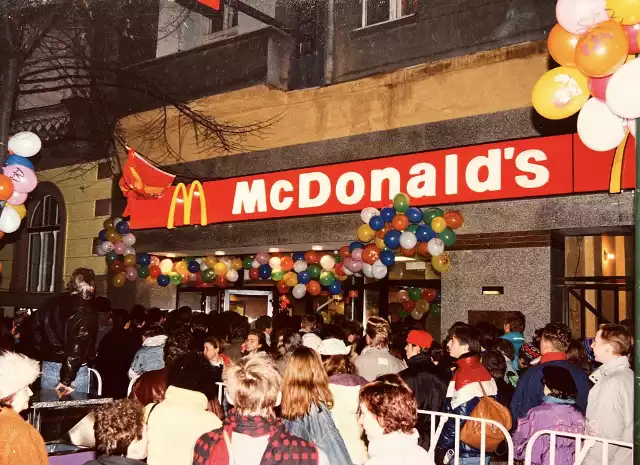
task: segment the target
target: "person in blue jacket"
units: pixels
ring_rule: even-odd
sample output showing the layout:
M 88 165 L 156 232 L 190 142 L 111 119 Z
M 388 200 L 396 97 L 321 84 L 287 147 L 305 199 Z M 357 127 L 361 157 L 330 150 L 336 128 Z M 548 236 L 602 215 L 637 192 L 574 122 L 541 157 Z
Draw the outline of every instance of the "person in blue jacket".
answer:
M 590 385 L 588 377 L 580 367 L 568 361 L 566 353 L 571 341 L 571 331 L 567 325 L 560 323 L 551 323 L 545 326 L 540 343 L 541 358 L 539 363 L 528 368 L 524 374 L 519 380 L 517 388 L 511 403 L 511 409 L 513 424 L 516 425 L 519 419 L 525 417 L 529 410 L 541 404 L 544 396 L 544 389 L 542 381 L 543 375 L 543 369 L 547 366 L 559 366 L 566 369 L 570 372 L 578 391 L 576 402 L 576 407 L 585 414 Z
M 501 338 L 511 342 L 514 347 L 515 358 L 512 361 L 515 368 L 519 370 L 517 353 L 518 354 L 519 350 L 526 342 L 523 334 L 525 329 L 525 317 L 520 311 L 515 311 L 507 313 L 504 325 L 504 331 L 505 333 Z

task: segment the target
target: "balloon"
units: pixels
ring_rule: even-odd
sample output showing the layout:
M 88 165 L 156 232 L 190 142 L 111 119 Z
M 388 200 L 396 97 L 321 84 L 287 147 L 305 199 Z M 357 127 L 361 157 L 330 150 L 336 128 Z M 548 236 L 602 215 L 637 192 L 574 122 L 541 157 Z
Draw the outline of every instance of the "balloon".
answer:
M 167 287 L 170 283 L 170 279 L 168 275 L 164 275 L 164 274 L 157 277 L 157 282 L 159 286 L 163 287 Z
M 317 279 L 319 278 L 322 271 L 321 267 L 320 266 L 316 264 L 311 264 L 313 265 L 309 265 L 307 270 L 309 273 L 312 279 Z
M 414 309 L 422 314 L 428 311 L 429 309 L 429 303 L 423 299 L 419 299 L 416 303 L 416 308 Z
M 370 228 L 375 231 L 379 231 L 383 229 L 385 225 L 384 221 L 383 220 L 380 216 L 374 216 L 370 219 L 369 224 Z
M 426 225 L 430 225 L 433 219 L 444 215 L 444 211 L 439 208 L 429 208 L 423 212 L 423 220 Z
M 280 263 L 280 268 L 285 271 L 289 271 L 293 269 L 294 263 L 291 257 L 287 256 L 285 256 L 281 258 Z
M 380 253 L 380 259 L 381 263 L 388 267 L 393 265 L 395 262 L 395 257 L 394 253 L 388 250 L 385 250 Z
M 187 266 L 188 271 L 191 273 L 195 273 L 200 270 L 200 265 L 197 261 L 193 260 L 195 261 L 190 261 Z
M 420 256 L 425 257 L 426 257 L 430 255 L 428 251 L 428 242 L 421 242 L 423 243 L 419 243 L 417 247 L 417 252 Z
M 125 249 L 126 247 L 123 242 L 120 241 L 116 243 L 115 242 L 113 250 L 118 254 L 120 255 L 124 254 Z
M 289 291 L 289 287 L 283 280 L 277 282 L 277 289 L 280 294 L 287 294 Z
M 402 231 L 406 228 L 407 228 L 409 224 L 409 220 L 406 216 L 402 214 L 397 214 L 392 221 L 392 226 L 394 230 L 398 231 Z
M 352 272 L 357 273 L 361 271 L 363 267 L 364 263 L 364 262 L 360 260 L 356 260 L 352 258 L 351 261 L 349 268 Z
M 6 166 L 7 165 L 20 165 L 25 166 L 35 171 L 34 165 L 33 164 L 28 158 L 13 154 L 7 158 Z
M 129 246 L 126 246 L 122 254 L 125 255 L 135 255 L 136 253 L 134 248 Z M 186 272 L 186 269 L 185 270 Z
M 328 290 L 330 294 L 335 295 L 339 294 L 342 290 L 342 285 L 340 281 L 338 280 L 334 280 L 333 282 L 328 285 Z
M 392 221 L 396 214 L 396 212 L 394 208 L 388 207 L 386 207 L 381 210 L 380 215 L 384 222 L 387 223 Z
M 256 261 L 261 265 L 267 265 L 269 262 L 269 256 L 267 253 L 261 252 L 256 255 Z
M 364 243 L 370 242 L 373 238 L 375 234 L 375 231 L 368 225 L 370 224 L 363 224 L 358 228 L 357 232 L 357 236 L 358 240 Z
M 324 286 L 327 286 L 332 283 L 335 279 L 335 278 L 334 274 L 330 271 L 324 271 L 320 274 L 319 279 L 320 283 Z
M 623 140 L 626 134 L 626 121 L 612 113 L 607 104 L 598 99 L 592 98 L 585 104 L 578 117 L 577 126 L 577 132 L 582 142 L 589 148 L 596 151 L 607 151 L 616 148 Z
M 31 157 L 37 154 L 41 149 L 42 143 L 39 137 L 31 132 L 25 131 L 23 132 L 18 132 L 11 137 L 8 142 L 8 149 L 12 152 L 22 157 Z
M 361 218 L 364 224 L 369 224 L 370 221 L 372 217 L 377 216 L 381 213 L 380 212 L 379 210 L 373 207 L 367 207 L 362 210 L 361 214 Z
M 422 295 L 422 291 L 420 288 L 414 287 L 409 290 L 409 298 L 414 301 L 418 301 L 421 297 Z
M 285 272 L 280 269 L 276 269 L 278 270 L 272 270 L 271 277 L 272 280 L 277 282 L 283 280 L 285 273 Z
M 107 228 L 106 230 L 106 234 L 107 240 L 115 244 L 116 243 L 120 241 L 121 241 L 121 236 L 116 232 L 114 228 Z
M 607 88 L 606 102 L 613 113 L 623 118 L 634 119 L 640 117 L 640 86 L 637 85 L 640 80 L 640 60 L 636 59 L 629 62 L 622 66 L 612 77 Z
M 452 211 L 444 214 L 444 218 L 447 226 L 448 227 L 455 230 L 463 226 L 464 222 L 462 214 L 458 211 Z
M 209 268 L 202 272 L 202 278 L 203 282 L 208 283 L 212 283 L 215 279 L 216 275 L 213 269 Z
M 403 309 L 407 312 L 411 313 L 414 309 L 416 304 L 415 303 L 413 300 L 407 300 L 403 302 L 402 303 Z
M 378 279 L 382 279 L 387 276 L 388 271 L 387 266 L 383 264 L 382 260 L 377 260 L 372 266 L 372 274 L 373 278 Z
M 413 257 L 416 255 L 417 251 L 417 247 L 413 247 L 415 248 L 407 249 L 402 248 L 401 247 L 400 252 L 403 256 L 409 257 Z
M 127 246 L 132 246 L 136 243 L 136 239 L 135 235 L 131 233 L 128 233 L 123 236 L 122 237 L 122 242 Z
M 421 225 L 416 229 L 415 234 L 417 241 L 421 243 L 424 242 L 428 242 L 432 238 L 436 236 L 436 233 L 432 230 L 430 226 L 425 225 Z
M 299 299 L 303 298 L 306 294 L 307 290 L 305 284 L 299 284 L 294 287 L 292 291 L 292 296 L 293 294 L 294 298 Z
M 406 229 L 405 231 L 408 231 L 414 233 L 416 232 L 419 226 L 416 224 L 410 224 Z
M 156 265 L 151 265 L 149 268 L 149 276 L 153 278 L 158 278 L 161 274 L 161 269 Z
M 336 264 L 336 262 L 333 256 L 329 255 L 326 255 L 321 258 L 320 263 L 321 266 L 323 270 L 333 270 Z
M 410 299 L 409 296 L 408 292 L 405 290 L 399 290 L 396 295 L 398 302 L 402 303 Z
M 274 269 L 280 269 L 281 260 L 280 257 L 271 257 L 268 263 L 271 268 Z
M 305 257 L 305 254 L 302 252 L 297 252 L 293 254 L 292 258 L 294 262 L 300 261 L 300 260 L 304 261 Z
M 551 31 L 548 38 L 548 50 L 553 59 L 559 64 L 563 66 L 575 67 L 576 63 L 575 64 L 576 47 L 580 36 L 567 31 L 558 24 L 556 24 Z
M 317 281 L 311 280 L 307 285 L 307 291 L 310 295 L 315 296 L 319 295 L 321 291 L 321 286 Z
M 624 25 L 633 25 L 640 22 L 640 0 L 606 0 L 606 8 L 612 12 L 613 19 Z
M 629 49 L 628 39 L 622 26 L 616 22 L 612 20 L 602 23 L 587 32 L 584 36 L 580 38 L 576 51 L 576 64 L 579 70 L 587 76 L 594 77 L 604 77 L 612 74 L 620 67 L 624 64 L 627 58 Z
M 37 187 L 37 178 L 33 170 L 21 165 L 11 165 L 5 167 L 3 171 L 5 176 L 9 177 L 13 183 L 14 189 L 15 191 L 23 194 L 32 192 Z
M 304 271 L 307 270 L 308 266 L 306 262 L 302 260 L 299 260 L 295 262 L 293 268 L 296 273 L 299 273 Z
M 239 277 L 238 271 L 234 270 L 236 269 L 231 269 L 229 270 L 228 270 L 225 276 L 225 277 L 228 281 L 233 283 L 238 281 Z
M 609 82 L 612 76 L 606 76 L 599 78 L 588 77 L 588 87 L 590 92 L 592 96 L 604 101 L 606 100 L 606 90 Z
M 344 246 L 342 247 L 341 247 L 339 252 L 340 254 L 340 256 L 343 260 L 350 257 L 351 256 L 351 252 L 349 248 L 349 246 Z
M 411 207 L 406 210 L 405 215 L 408 219 L 410 223 L 415 224 L 417 224 L 421 222 L 423 218 L 423 214 L 421 210 L 415 207 Z
M 231 266 L 229 267 L 235 270 L 235 271 L 239 271 L 243 269 L 243 261 L 239 258 L 235 258 L 231 261 Z
M 435 257 L 443 253 L 444 251 L 445 246 L 442 240 L 438 238 L 434 238 L 429 241 L 427 246 L 429 254 Z
M 398 247 L 400 243 L 401 232 L 400 231 L 392 230 L 387 233 L 384 238 L 385 245 L 390 248 L 394 249 Z
M 108 231 L 109 229 L 113 229 L 114 233 L 115 231 L 115 229 L 113 225 L 113 220 L 109 218 L 105 220 L 104 219 L 103 225 L 104 229 Z
M 627 36 L 629 45 L 629 54 L 636 54 L 640 53 L 640 23 L 632 25 L 624 25 L 623 27 Z
M 593 26 L 609 19 L 606 11 L 605 0 L 558 0 L 556 7 L 556 15 L 558 23 L 567 31 L 573 34 L 581 34 L 585 32 Z
M 404 249 L 411 249 L 415 247 L 417 243 L 417 239 L 415 234 L 414 233 L 409 231 L 406 231 L 401 234 L 399 242 L 401 247 Z
M 138 273 L 135 267 L 127 267 L 125 272 L 125 276 L 127 280 L 131 281 L 135 281 L 138 277 Z
M 2 209 L 2 213 L 0 215 L 0 231 L 6 234 L 9 234 L 14 232 L 19 228 L 21 221 L 20 215 L 18 211 L 7 206 Z
M 186 273 L 188 272 L 187 267 L 187 263 L 183 261 L 180 261 L 175 264 L 175 271 L 179 274 L 181 275 Z
M 259 271 L 259 275 L 261 279 L 269 279 L 271 276 L 272 271 L 271 267 L 267 264 L 264 264 L 260 266 Z
M 432 220 L 431 225 L 432 230 L 436 233 L 439 233 L 443 231 L 446 227 L 446 220 L 442 217 L 437 217 Z
M 173 263 L 172 260 L 167 258 L 168 259 L 163 259 L 160 263 L 160 270 L 161 270 L 163 274 L 167 274 L 172 271 L 173 267 Z
M 113 219 L 113 224 L 115 228 L 120 222 L 125 221 L 122 218 L 118 217 L 114 218 Z
M 386 245 L 383 239 L 376 237 L 374 243 L 377 248 L 382 249 L 386 248 Z
M 430 314 L 436 316 L 440 315 L 441 313 L 441 305 L 438 303 L 432 303 L 430 307 Z
M 373 266 L 369 264 L 365 263 L 363 263 L 362 272 L 365 276 L 369 278 L 373 278 Z
M 252 268 L 252 264 L 253 260 L 251 257 L 245 257 L 243 261 L 243 267 L 245 270 L 249 270 Z
M 298 283 L 298 276 L 296 273 L 292 272 L 287 272 L 284 276 L 283 280 L 286 284 L 287 286 L 292 287 L 296 286 Z
M 344 264 L 345 263 L 337 263 L 334 269 L 334 274 L 338 277 L 346 276 L 345 269 L 346 268 Z
M 414 308 L 414 310 L 412 310 L 410 314 L 413 319 L 420 320 L 422 317 L 422 313 L 418 308 Z
M 121 272 L 119 272 L 113 277 L 112 282 L 113 286 L 117 288 L 123 287 L 126 281 L 126 277 L 125 273 Z
M 260 276 L 259 273 L 259 268 L 251 268 L 249 271 L 249 279 L 253 281 L 258 280 Z
M 140 266 L 137 270 L 137 276 L 140 278 L 144 279 L 150 276 L 150 271 L 149 267 L 145 266 Z
M 354 261 L 358 261 L 362 260 L 362 254 L 364 249 L 355 249 L 352 253 L 351 259 L 352 258 Z
M 14 192 L 14 186 L 12 180 L 8 177 L 0 173 L 0 200 L 5 201 L 9 200 L 13 196 Z M 25 198 L 26 200 L 26 195 Z
M 436 299 L 437 294 L 435 290 L 430 288 L 428 288 L 423 291 L 422 296 L 423 299 L 430 303 L 431 302 L 435 301 Z
M 356 242 L 352 242 L 349 247 L 351 253 L 353 254 L 354 250 L 358 249 L 362 249 L 364 248 L 364 244 L 360 242 L 354 241 Z
M 307 271 L 303 271 L 299 273 L 298 274 L 298 282 L 304 285 L 308 284 L 311 280 L 311 277 L 309 272 Z
M 111 263 L 109 267 L 109 271 L 113 273 L 117 273 L 124 272 L 126 268 L 123 262 L 118 260 L 116 260 Z
M 7 201 L 8 204 L 13 205 L 19 205 L 24 204 L 27 199 L 28 195 L 29 194 L 17 192 L 14 191 L 10 198 Z M 13 184 L 12 187 L 13 189 Z
M 394 197 L 393 204 L 394 209 L 398 212 L 403 213 L 410 207 L 410 200 L 407 195 L 403 193 L 399 193 Z
M 450 257 L 444 253 L 437 256 L 433 256 L 431 261 L 433 269 L 438 272 L 441 273 L 449 271 L 451 267 Z
M 135 267 L 136 263 L 136 256 L 134 255 L 125 255 L 124 260 L 124 262 L 125 266 L 130 267 Z
M 439 233 L 438 233 L 437 237 L 442 240 L 445 246 L 451 246 L 455 244 L 456 240 L 456 234 L 452 229 L 446 228 L 444 230 Z
M 99 255 L 100 256 L 104 256 L 108 253 L 102 249 L 101 244 L 99 244 L 95 246 L 95 254 Z M 0 238 L 4 236 L 4 232 L 3 234 L 0 230 Z
M 367 264 L 372 265 L 380 258 L 380 250 L 375 245 L 371 244 L 366 246 L 362 253 L 362 257 L 361 258 L 363 262 Z
M 555 120 L 567 118 L 580 110 L 589 97 L 587 78 L 578 69 L 561 66 L 545 73 L 537 82 L 532 92 L 532 103 L 537 112 L 545 118 Z
M 632 136 L 635 138 L 636 136 L 637 125 L 636 120 L 627 120 L 627 126 Z
M 119 258 L 118 254 L 114 251 L 111 251 L 106 254 L 106 260 L 107 264 L 110 264 L 119 259 Z

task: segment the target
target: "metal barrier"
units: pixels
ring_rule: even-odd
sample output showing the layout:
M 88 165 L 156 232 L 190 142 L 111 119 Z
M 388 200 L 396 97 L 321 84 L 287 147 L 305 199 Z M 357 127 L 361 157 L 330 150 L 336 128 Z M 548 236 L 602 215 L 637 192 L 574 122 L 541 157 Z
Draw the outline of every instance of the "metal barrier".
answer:
M 225 387 L 224 383 L 222 382 L 216 382 L 216 383 L 218 386 L 218 400 L 221 406 L 223 405 L 223 394 Z
M 490 419 L 484 419 L 460 415 L 429 411 L 422 410 L 418 410 L 418 414 L 429 415 L 431 420 L 430 425 L 431 430 L 430 433 L 430 448 L 428 452 L 432 458 L 435 456 L 435 451 L 438 441 L 448 419 L 453 419 L 455 423 L 455 437 L 453 453 L 453 465 L 459 465 L 461 420 L 474 421 L 481 423 L 480 465 L 484 464 L 487 457 L 485 449 L 486 439 L 486 429 L 487 425 L 495 426 L 503 433 L 508 452 L 507 465 L 513 465 L 514 459 L 514 449 L 512 439 L 507 429 L 499 423 Z M 435 420 L 436 416 L 441 418 L 437 426 Z
M 92 368 L 88 368 L 89 374 L 89 386 L 91 386 L 91 377 L 92 373 L 96 378 L 97 382 L 97 393 L 98 395 L 102 395 L 102 385 L 103 387 L 102 379 L 100 373 L 96 370 Z
M 532 435 L 527 444 L 525 452 L 525 465 L 531 465 L 533 448 L 536 440 L 542 436 L 548 434 L 550 443 L 549 448 L 550 453 L 549 460 L 549 465 L 555 465 L 556 459 L 556 445 L 558 436 L 570 438 L 575 440 L 575 456 L 573 465 L 581 465 L 590 449 L 597 443 L 602 443 L 602 448 L 601 465 L 608 465 L 609 461 L 608 453 L 610 445 L 631 449 L 633 452 L 633 444 L 631 443 L 573 433 L 549 430 L 541 430 Z

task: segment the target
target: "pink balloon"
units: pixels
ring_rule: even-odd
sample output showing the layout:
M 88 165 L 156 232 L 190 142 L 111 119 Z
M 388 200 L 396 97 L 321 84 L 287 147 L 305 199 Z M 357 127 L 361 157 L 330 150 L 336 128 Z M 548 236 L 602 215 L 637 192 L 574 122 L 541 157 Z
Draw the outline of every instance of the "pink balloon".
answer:
M 151 256 L 150 262 L 150 266 L 159 266 L 160 264 L 160 259 L 156 256 Z
M 9 165 L 4 168 L 4 174 L 13 181 L 15 192 L 24 193 L 30 193 L 37 187 L 37 178 L 33 170 L 23 165 Z
M 25 193 L 21 193 L 14 190 L 13 194 L 12 195 L 7 201 L 8 204 L 16 206 L 18 205 L 22 205 L 27 200 L 28 194 Z
M 354 261 L 360 261 L 362 258 L 362 253 L 363 249 L 361 248 L 357 248 L 352 251 L 351 255 Z
M 124 253 L 126 247 L 124 243 L 120 241 L 115 244 L 114 245 L 114 251 L 119 255 L 125 254 Z
M 588 86 L 589 90 L 593 97 L 595 97 L 603 101 L 606 101 L 606 91 L 607 87 L 612 75 L 600 78 L 588 77 Z
M 138 274 L 136 268 L 132 267 L 127 267 L 125 275 L 127 280 L 132 281 L 136 280 L 138 276 Z
M 606 0 L 558 0 L 556 7 L 556 15 L 559 25 L 569 32 L 575 34 L 580 34 L 584 33 L 590 28 L 599 23 L 609 19 L 606 9 Z
M 269 258 L 270 260 L 269 254 L 268 254 L 264 252 L 260 252 L 255 257 L 257 262 L 261 265 L 265 265 L 269 263 Z
M 351 271 L 353 271 L 355 273 L 359 272 L 362 270 L 363 266 L 364 263 L 362 261 L 358 260 L 352 260 L 352 266 Z

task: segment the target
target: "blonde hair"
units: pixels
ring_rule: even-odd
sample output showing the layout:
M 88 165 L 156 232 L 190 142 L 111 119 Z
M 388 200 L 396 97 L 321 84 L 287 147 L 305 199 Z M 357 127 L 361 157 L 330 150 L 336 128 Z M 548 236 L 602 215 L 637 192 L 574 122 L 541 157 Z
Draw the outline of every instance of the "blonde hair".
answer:
M 313 404 L 317 405 L 324 404 L 330 409 L 333 405 L 333 397 L 329 387 L 329 379 L 318 354 L 312 349 L 305 347 L 300 347 L 291 353 L 284 376 L 282 400 L 282 418 L 294 419 L 304 416 L 309 412 Z
M 224 369 L 223 377 L 228 393 L 238 414 L 244 416 L 262 416 L 275 417 L 274 409 L 276 405 L 282 382 L 282 378 L 276 368 L 273 359 L 264 353 L 257 353 L 242 358 L 238 363 Z
M 391 334 L 391 330 L 389 322 L 383 318 L 375 316 L 371 316 L 367 321 L 366 328 L 366 334 L 371 340 L 371 346 L 378 348 L 384 348 L 388 347 Z

